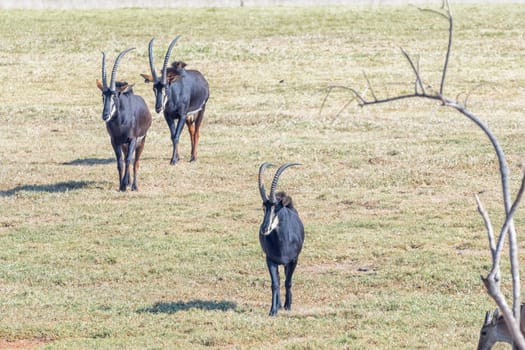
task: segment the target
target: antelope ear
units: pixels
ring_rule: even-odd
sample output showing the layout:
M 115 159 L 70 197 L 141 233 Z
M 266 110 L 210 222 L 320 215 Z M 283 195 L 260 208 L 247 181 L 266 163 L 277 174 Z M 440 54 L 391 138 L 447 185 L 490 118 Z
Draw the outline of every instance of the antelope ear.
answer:
M 499 317 L 499 310 L 500 309 L 496 308 L 493 313 L 492 323 L 494 323 L 494 325 Z
M 284 207 L 288 207 L 292 202 L 292 200 L 290 196 L 286 195 L 282 198 L 282 204 Z
M 134 85 L 135 84 L 126 84 L 120 87 L 119 88 L 119 92 L 122 93 L 127 93 L 131 91 Z
M 103 91 L 103 86 L 100 80 L 97 79 L 96 82 L 98 88 L 102 91 Z
M 186 67 L 186 63 L 181 61 L 177 61 L 176 63 L 175 61 L 175 68 L 178 69 L 182 69 Z
M 147 83 L 153 82 L 153 76 L 148 74 L 139 74 L 144 78 L 144 82 Z
M 490 324 L 491 320 L 491 311 L 486 311 L 485 319 L 484 321 L 484 325 L 486 325 Z

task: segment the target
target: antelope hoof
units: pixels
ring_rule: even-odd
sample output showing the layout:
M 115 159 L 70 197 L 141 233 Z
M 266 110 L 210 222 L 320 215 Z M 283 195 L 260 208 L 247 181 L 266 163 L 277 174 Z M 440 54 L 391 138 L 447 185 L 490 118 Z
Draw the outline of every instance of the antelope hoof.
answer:
M 286 296 L 286 298 L 285 302 L 284 307 L 285 310 L 290 311 L 291 309 L 292 301 L 292 297 L 291 292 L 288 292 Z
M 270 309 L 269 316 L 276 316 L 278 312 L 278 310 L 282 308 L 282 306 L 280 300 L 279 300 L 276 305 L 272 305 Z
M 179 156 L 173 156 L 170 162 L 170 165 L 175 165 L 179 160 Z

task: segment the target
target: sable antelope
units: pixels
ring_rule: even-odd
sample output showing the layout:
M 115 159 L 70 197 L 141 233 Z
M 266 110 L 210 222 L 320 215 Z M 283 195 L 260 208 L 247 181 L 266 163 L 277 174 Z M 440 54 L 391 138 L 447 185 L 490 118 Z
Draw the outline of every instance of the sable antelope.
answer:
M 153 89 L 155 96 L 155 109 L 157 113 L 164 111 L 164 116 L 169 128 L 173 145 L 173 151 L 170 164 L 174 165 L 179 159 L 178 145 L 181 132 L 185 123 L 187 124 L 191 141 L 191 156 L 190 161 L 195 161 L 197 157 L 197 147 L 200 136 L 200 128 L 204 115 L 206 103 L 209 97 L 209 88 L 208 83 L 202 74 L 198 71 L 185 69 L 186 63 L 178 61 L 173 62 L 171 67 L 167 67 L 168 62 L 173 48 L 180 36 L 177 36 L 170 44 L 167 50 L 161 72 L 161 77 L 159 78 L 156 72 L 153 59 L 153 46 L 154 38 L 151 39 L 148 47 L 151 75 L 145 74 L 140 74 L 145 80 L 145 82 L 153 82 Z M 177 120 L 177 124 L 175 127 L 175 120 Z
M 116 155 L 119 178 L 119 191 L 125 191 L 130 182 L 129 166 L 133 157 L 133 152 L 135 152 L 135 157 L 133 165 L 133 181 L 131 185 L 131 190 L 138 190 L 137 183 L 137 172 L 139 168 L 139 159 L 144 147 L 147 132 L 152 122 L 151 115 L 143 98 L 133 93 L 133 86 L 125 82 L 116 81 L 116 74 L 120 61 L 125 54 L 135 48 L 128 48 L 120 53 L 117 57 L 112 70 L 110 84 L 107 84 L 106 74 L 105 53 L 102 51 L 102 83 L 97 78 L 97 86 L 102 91 L 103 103 L 102 119 L 106 122 L 106 127 L 110 137 L 112 146 Z M 124 152 L 125 158 L 125 170 L 123 175 L 122 152 Z
M 495 309 L 493 313 L 489 311 L 486 312 L 484 323 L 480 331 L 480 335 L 477 350 L 489 350 L 498 342 L 506 342 L 512 345 L 513 341 L 504 319 L 503 315 L 499 315 L 498 309 Z M 522 303 L 521 308 L 520 329 L 523 334 L 525 334 L 525 308 Z
M 304 228 L 297 211 L 295 208 L 291 197 L 284 192 L 275 193 L 280 175 L 288 167 L 301 164 L 295 163 L 285 163 L 277 169 L 272 182 L 269 197 L 266 193 L 262 178 L 265 168 L 274 165 L 266 162 L 260 165 L 258 178 L 260 195 L 263 202 L 264 217 L 259 232 L 259 238 L 260 244 L 266 256 L 266 260 L 271 279 L 272 297 L 272 302 L 269 315 L 273 316 L 277 314 L 278 310 L 281 306 L 280 295 L 280 288 L 279 265 L 284 265 L 285 275 L 285 286 L 286 292 L 284 308 L 291 311 L 292 299 L 292 277 L 298 261 L 298 257 L 301 251 L 304 240 Z

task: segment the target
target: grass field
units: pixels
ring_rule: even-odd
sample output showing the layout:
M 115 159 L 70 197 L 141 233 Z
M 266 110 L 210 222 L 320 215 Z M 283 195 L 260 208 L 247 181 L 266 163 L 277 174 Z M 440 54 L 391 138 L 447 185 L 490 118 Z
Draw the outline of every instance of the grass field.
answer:
M 488 271 L 490 260 L 483 222 L 477 212 L 473 195 L 478 191 L 495 224 L 501 222 L 503 206 L 495 156 L 486 137 L 472 123 L 454 111 L 428 101 L 411 100 L 361 109 L 354 103 L 340 111 L 351 96 L 343 90 L 333 92 L 319 111 L 329 85 L 344 85 L 366 90 L 365 72 L 379 97 L 412 91 L 413 77 L 398 47 L 420 57 L 422 74 L 430 85 L 438 86 L 447 36 L 447 23 L 442 18 L 410 7 L 328 8 L 268 8 L 81 11 L 3 11 L 0 15 L 0 76 L 4 79 L 0 95 L 0 348 L 19 347 L 66 349 L 474 349 L 485 310 L 494 308 L 478 277 Z M 172 56 L 205 73 L 211 88 L 197 162 L 189 163 L 189 139 L 185 130 L 181 140 L 181 163 L 170 167 L 171 143 L 163 117 L 154 113 L 138 177 L 139 192 L 118 192 L 116 163 L 101 116 L 102 102 L 94 81 L 100 77 L 101 51 L 105 51 L 111 64 L 121 49 L 136 47 L 120 64 L 118 79 L 136 83 L 135 89 L 153 108 L 153 93 L 138 74 L 148 72 L 147 42 L 156 36 L 156 59 L 159 65 L 170 40 L 178 34 L 183 34 Z M 523 153 L 523 103 L 525 96 L 525 62 L 523 58 L 525 7 L 521 5 L 452 6 L 456 27 L 445 95 L 454 98 L 470 92 L 469 109 L 490 125 L 505 150 L 512 173 L 512 194 L 517 190 Z M 257 234 L 262 215 L 256 172 L 263 161 L 304 163 L 285 172 L 279 186 L 292 195 L 305 224 L 307 238 L 294 278 L 293 311 L 267 317 L 271 299 L 270 282 Z M 523 238 L 524 210 L 516 214 L 518 236 Z

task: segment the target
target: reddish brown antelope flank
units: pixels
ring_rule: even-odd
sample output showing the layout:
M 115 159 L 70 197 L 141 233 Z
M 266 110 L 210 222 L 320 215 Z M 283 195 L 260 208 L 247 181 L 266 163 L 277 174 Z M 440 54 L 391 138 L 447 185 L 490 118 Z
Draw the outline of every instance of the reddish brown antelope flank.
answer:
M 102 83 L 97 79 L 97 86 L 102 91 L 103 103 L 103 107 L 102 118 L 106 123 L 107 130 L 110 136 L 112 146 L 116 156 L 119 179 L 119 191 L 125 191 L 130 184 L 130 174 L 129 167 L 135 153 L 133 165 L 133 180 L 130 187 L 134 191 L 138 190 L 137 181 L 137 174 L 139 167 L 139 160 L 144 147 L 147 132 L 152 122 L 151 115 L 143 98 L 133 93 L 133 86 L 126 82 L 116 81 L 116 75 L 119 63 L 123 56 L 135 48 L 130 48 L 121 52 L 116 59 L 112 70 L 110 84 L 107 84 L 106 74 L 105 53 L 102 53 Z M 122 153 L 124 153 L 124 160 L 125 166 L 123 174 L 123 166 Z

